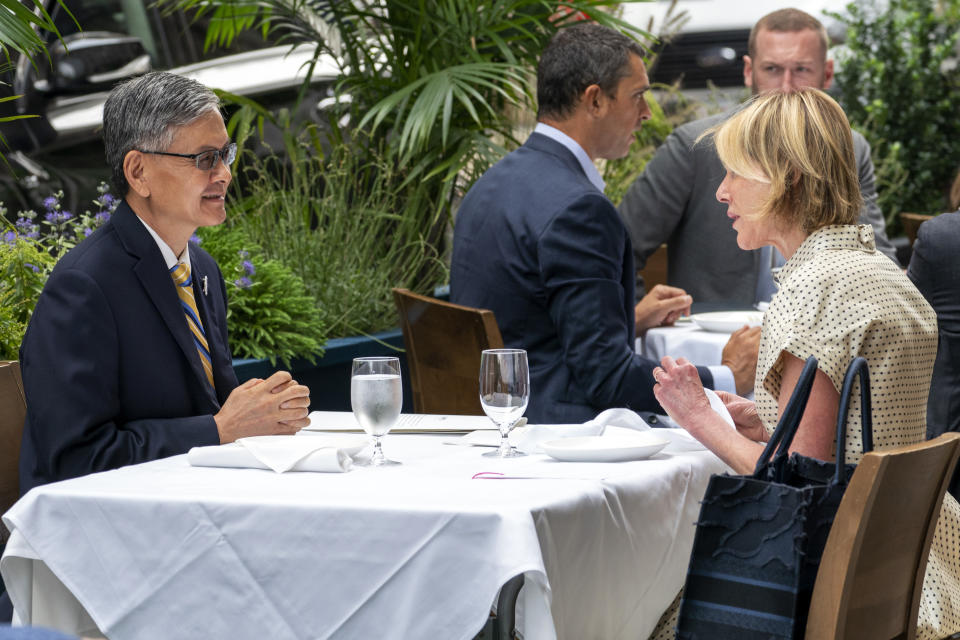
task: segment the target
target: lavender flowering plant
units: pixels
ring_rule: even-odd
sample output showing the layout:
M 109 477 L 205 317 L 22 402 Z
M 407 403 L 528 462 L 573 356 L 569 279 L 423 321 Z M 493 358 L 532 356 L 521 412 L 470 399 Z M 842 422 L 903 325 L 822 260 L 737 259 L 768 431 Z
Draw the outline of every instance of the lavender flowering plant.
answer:
M 40 214 L 31 210 L 18 212 L 12 224 L 8 222 L 7 211 L 0 204 L 0 220 L 6 226 L 0 227 L 0 359 L 16 359 L 24 331 L 44 285 L 56 262 L 71 248 L 108 220 L 119 202 L 109 192 L 109 188 L 104 182 L 98 188 L 99 195 L 93 202 L 95 210 L 76 215 L 62 208 L 63 191 L 57 192 L 44 200 L 44 212 Z

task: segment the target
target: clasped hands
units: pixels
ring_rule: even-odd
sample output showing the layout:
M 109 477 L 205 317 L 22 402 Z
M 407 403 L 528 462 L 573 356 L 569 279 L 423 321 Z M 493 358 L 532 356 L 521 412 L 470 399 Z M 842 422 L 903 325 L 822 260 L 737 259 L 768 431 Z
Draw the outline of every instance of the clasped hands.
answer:
M 278 371 L 266 379 L 253 378 L 236 387 L 230 394 L 219 411 L 214 417 L 222 445 L 243 437 L 262 435 L 292 435 L 309 424 L 308 411 L 310 401 L 308 388 L 296 382 L 288 371 Z

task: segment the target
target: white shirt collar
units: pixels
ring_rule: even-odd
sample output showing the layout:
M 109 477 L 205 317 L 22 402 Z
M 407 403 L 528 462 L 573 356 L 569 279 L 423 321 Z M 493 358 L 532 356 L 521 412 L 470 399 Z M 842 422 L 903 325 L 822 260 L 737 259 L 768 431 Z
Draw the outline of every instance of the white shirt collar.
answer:
M 572 138 L 563 132 L 556 128 L 541 122 L 537 122 L 534 132 L 544 135 L 561 144 L 573 153 L 578 162 L 581 166 L 588 179 L 600 192 L 604 192 L 605 187 L 605 183 L 596 167 L 588 155 L 579 144 Z
M 182 262 L 186 264 L 188 268 L 192 270 L 189 254 L 189 240 L 181 256 L 178 257 L 169 246 L 150 225 L 137 215 L 138 220 L 143 224 L 155 241 L 160 250 L 169 271 L 179 263 L 177 262 Z

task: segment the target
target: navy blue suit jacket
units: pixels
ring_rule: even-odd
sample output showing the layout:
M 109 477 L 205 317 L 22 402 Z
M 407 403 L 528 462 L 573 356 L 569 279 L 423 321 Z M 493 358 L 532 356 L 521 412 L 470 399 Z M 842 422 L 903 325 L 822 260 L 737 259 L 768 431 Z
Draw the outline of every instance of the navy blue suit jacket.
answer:
M 222 274 L 210 255 L 188 242 L 198 308 L 211 352 L 216 393 L 207 382 L 172 280 L 156 242 L 126 203 L 121 203 L 110 221 L 68 253 L 55 267 L 38 301 L 21 346 L 20 357 L 27 404 L 27 415 L 20 456 L 21 494 L 36 485 L 186 452 L 193 446 L 220 443 L 213 415 L 237 384 L 227 343 L 226 295 Z M 207 293 L 200 285 L 207 276 Z
M 960 261 L 956 258 L 960 246 L 960 211 L 940 215 L 922 224 L 917 233 L 907 274 L 936 312 L 939 332 L 938 350 L 931 381 L 927 413 L 927 438 L 933 438 L 949 431 L 960 431 Z M 960 498 L 960 467 L 953 480 L 950 490 L 955 497 Z
M 526 415 L 533 423 L 569 423 L 587 421 L 606 408 L 625 407 L 642 411 L 660 411 L 652 391 L 652 369 L 658 364 L 634 353 L 634 267 L 631 243 L 623 223 L 612 203 L 590 182 L 572 153 L 562 145 L 535 132 L 524 146 L 508 155 L 479 179 L 466 196 L 457 214 L 451 270 L 451 301 L 460 304 L 493 310 L 506 346 L 526 349 L 530 365 L 531 395 Z M 713 377 L 703 368 L 700 376 L 711 386 Z

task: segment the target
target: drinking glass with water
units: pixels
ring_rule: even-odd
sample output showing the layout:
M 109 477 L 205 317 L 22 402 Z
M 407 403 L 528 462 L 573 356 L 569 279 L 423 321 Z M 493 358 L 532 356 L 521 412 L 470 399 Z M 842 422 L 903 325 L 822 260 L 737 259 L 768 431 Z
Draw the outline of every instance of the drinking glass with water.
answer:
M 365 464 L 371 466 L 385 466 L 402 464 L 397 461 L 387 459 L 382 452 L 381 438 L 386 435 L 398 420 L 402 404 L 402 392 L 399 359 L 395 357 L 363 357 L 353 359 L 351 383 L 351 402 L 352 410 L 358 422 L 365 432 L 373 438 L 374 450 L 371 459 Z

